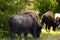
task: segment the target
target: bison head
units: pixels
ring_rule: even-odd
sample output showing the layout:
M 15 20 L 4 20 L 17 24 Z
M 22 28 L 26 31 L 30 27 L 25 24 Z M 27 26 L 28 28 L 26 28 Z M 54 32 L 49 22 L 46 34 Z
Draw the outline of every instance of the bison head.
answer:
M 56 20 L 56 21 L 59 26 L 60 22 L 60 17 L 57 17 Z
M 32 34 L 34 38 L 36 38 L 40 37 L 40 35 L 42 27 L 43 26 L 39 25 L 33 29 L 31 29 L 31 34 Z
M 56 20 L 55 24 L 54 22 L 53 25 L 54 23 L 53 27 L 53 31 L 55 31 L 59 24 L 59 21 Z

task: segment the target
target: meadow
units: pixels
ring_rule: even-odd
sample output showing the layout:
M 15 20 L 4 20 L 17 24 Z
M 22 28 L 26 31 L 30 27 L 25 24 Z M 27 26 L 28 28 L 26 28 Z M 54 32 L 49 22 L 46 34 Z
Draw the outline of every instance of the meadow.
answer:
M 32 35 L 30 33 L 26 36 L 28 36 L 28 40 L 60 40 L 60 30 L 56 30 L 55 32 L 51 30 L 49 31 L 51 32 L 48 32 L 44 29 L 43 28 L 39 38 L 35 39 L 33 39 Z M 3 33 L 0 33 L 0 40 L 8 40 L 9 38 L 9 36 L 7 32 L 5 33 L 1 32 Z M 14 40 L 20 40 L 19 36 L 16 34 L 16 39 Z M 25 40 L 24 39 L 23 33 L 21 39 L 21 40 Z

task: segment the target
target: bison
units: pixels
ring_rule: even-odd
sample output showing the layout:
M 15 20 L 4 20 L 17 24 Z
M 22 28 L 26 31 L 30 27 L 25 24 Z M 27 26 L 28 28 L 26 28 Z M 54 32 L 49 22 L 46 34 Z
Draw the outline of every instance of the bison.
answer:
M 60 14 L 59 13 L 55 13 L 55 18 L 58 23 L 59 25 L 60 23 Z
M 52 25 L 53 31 L 55 31 L 57 26 L 58 26 L 58 22 L 55 20 L 54 16 L 55 16 L 52 11 L 49 11 L 47 12 L 46 13 L 42 15 L 41 23 L 43 26 L 44 22 L 46 25 L 45 29 L 46 27 L 46 32 L 48 30 L 50 33 L 50 29 Z
M 60 15 L 59 13 L 55 13 L 55 17 L 56 21 L 58 21 L 60 25 Z
M 38 38 L 39 37 L 41 32 L 42 26 L 43 25 L 39 24 L 37 16 L 35 14 L 35 18 L 34 15 L 32 13 L 34 12 L 26 12 L 23 14 L 18 14 L 14 15 L 11 17 L 10 18 L 8 21 L 8 23 L 10 27 L 10 39 L 13 40 L 15 39 L 15 34 L 16 32 L 19 36 L 20 35 L 21 38 L 21 33 L 23 33 L 26 40 L 27 36 L 27 34 L 30 32 L 34 38 Z

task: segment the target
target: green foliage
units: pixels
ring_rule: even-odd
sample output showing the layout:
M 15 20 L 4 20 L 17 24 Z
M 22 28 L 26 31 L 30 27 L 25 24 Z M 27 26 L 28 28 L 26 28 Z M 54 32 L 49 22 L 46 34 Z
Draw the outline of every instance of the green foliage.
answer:
M 14 14 L 17 14 L 19 12 L 20 14 L 21 10 L 24 10 L 27 4 L 28 0 L 0 0 L 0 30 L 7 31 L 9 31 L 8 20 L 10 17 L 11 16 Z
M 37 3 L 35 4 L 37 9 L 39 10 L 39 16 L 40 16 L 46 12 L 49 11 L 53 11 L 54 13 L 56 9 L 58 5 L 59 4 L 55 1 L 57 0 L 38 0 L 38 3 L 37 1 L 37 0 L 36 1 Z
M 57 10 L 55 11 L 60 13 L 60 0 L 56 0 L 58 3 L 58 5 L 56 9 Z

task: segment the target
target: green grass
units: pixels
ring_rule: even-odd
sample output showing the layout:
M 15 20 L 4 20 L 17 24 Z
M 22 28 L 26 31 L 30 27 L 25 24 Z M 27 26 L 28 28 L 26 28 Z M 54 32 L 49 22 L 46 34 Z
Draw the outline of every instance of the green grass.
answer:
M 55 32 L 51 30 L 49 31 L 51 32 L 48 32 L 44 29 L 43 28 L 39 38 L 37 39 L 33 39 L 32 35 L 29 33 L 28 35 L 28 39 L 33 40 L 60 40 L 60 30 L 56 30 Z M 7 35 L 8 36 L 4 35 L 1 35 L 0 38 L 0 40 L 4 39 L 5 40 L 5 38 L 10 37 Z M 19 40 L 19 36 L 17 34 L 16 36 L 16 40 L 18 39 Z M 23 33 L 22 35 L 22 40 L 24 39 Z M 2 37 L 1 38 L 1 36 L 2 36 Z M 6 38 L 6 40 L 7 40 L 7 39 Z
M 48 32 L 44 29 L 42 29 L 42 34 L 41 32 L 40 40 L 60 40 L 60 31 L 58 30 L 55 31 L 55 32 L 51 30 L 49 31 L 51 32 Z
M 37 40 L 60 40 L 60 30 L 56 30 L 55 32 L 51 30 L 49 31 L 51 32 L 48 32 L 44 29 L 42 29 L 42 31 L 40 35 L 40 38 L 36 39 Z M 32 35 L 30 34 L 28 34 L 28 38 L 31 39 L 32 39 Z M 22 37 L 23 39 L 23 36 Z

